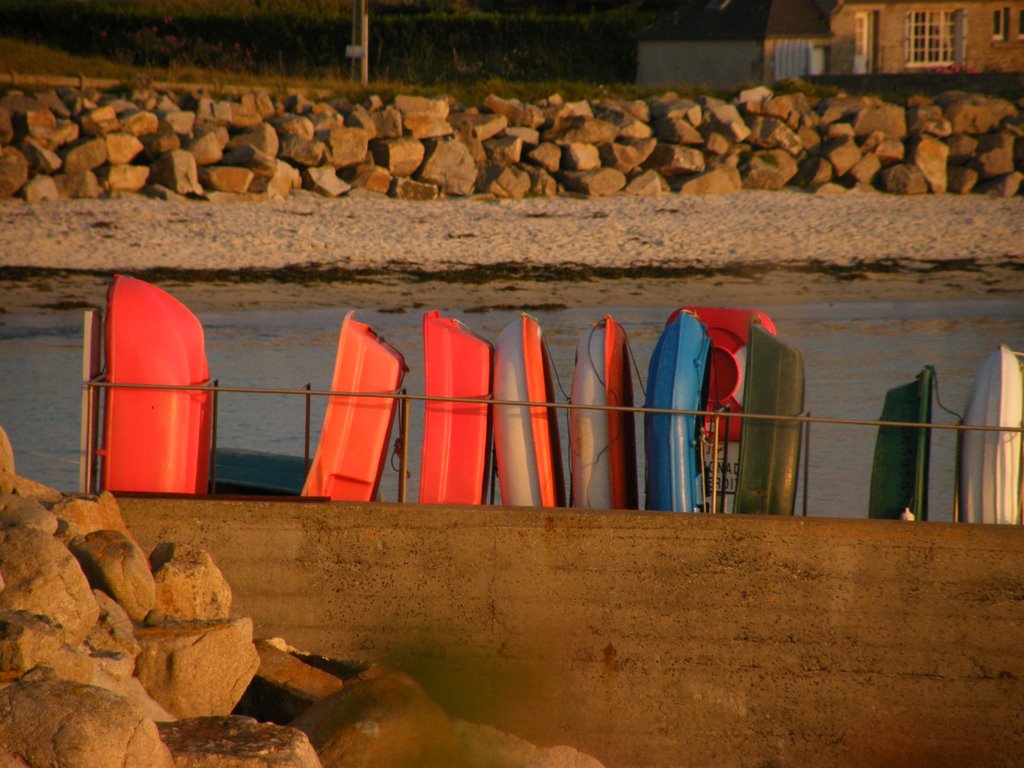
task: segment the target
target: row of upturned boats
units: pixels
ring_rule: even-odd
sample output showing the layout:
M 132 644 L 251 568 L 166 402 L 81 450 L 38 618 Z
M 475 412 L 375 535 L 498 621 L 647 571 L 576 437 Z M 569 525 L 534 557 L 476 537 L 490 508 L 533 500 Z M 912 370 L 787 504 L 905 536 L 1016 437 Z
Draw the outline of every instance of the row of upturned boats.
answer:
M 668 319 L 650 360 L 643 409 L 634 407 L 632 358 L 625 330 L 609 315 L 593 325 L 579 341 L 569 403 L 558 404 L 569 411 L 569 483 L 565 483 L 550 359 L 539 322 L 525 313 L 503 330 L 493 345 L 457 320 L 433 310 L 423 316 L 424 411 L 419 503 L 479 505 L 486 502 L 493 458 L 503 504 L 530 507 L 573 506 L 604 509 L 637 509 L 640 505 L 636 415 L 643 412 L 644 503 L 648 510 L 792 514 L 795 506 L 804 420 L 804 370 L 801 352 L 779 338 L 772 320 L 761 311 L 692 306 L 678 309 Z M 118 275 L 109 288 L 104 326 L 105 365 L 96 380 L 104 392 L 99 463 L 101 488 L 117 491 L 206 494 L 210 488 L 212 457 L 218 486 L 260 490 L 245 475 L 267 476 L 274 461 L 265 454 L 211 449 L 213 405 L 202 324 L 182 303 L 154 285 Z M 349 312 L 341 323 L 333 377 L 319 441 L 311 462 L 284 458 L 293 479 L 292 492 L 335 500 L 368 501 L 377 496 L 407 367 L 402 354 Z M 1024 404 L 1020 356 L 1003 346 L 980 367 L 963 422 L 990 428 L 961 432 L 957 500 L 960 520 L 1021 523 L 1021 430 Z M 875 451 L 869 514 L 873 517 L 926 519 L 932 384 L 930 367 L 914 381 L 888 392 Z M 735 465 L 737 475 L 726 484 L 723 474 Z

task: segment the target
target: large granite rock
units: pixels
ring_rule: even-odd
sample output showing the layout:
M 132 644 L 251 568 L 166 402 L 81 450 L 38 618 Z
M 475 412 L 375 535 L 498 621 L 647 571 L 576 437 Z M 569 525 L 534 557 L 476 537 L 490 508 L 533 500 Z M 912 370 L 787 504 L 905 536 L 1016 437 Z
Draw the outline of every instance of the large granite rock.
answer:
M 362 676 L 347 683 L 343 689 L 312 706 L 290 724 L 307 734 L 325 768 L 353 768 L 367 766 L 378 768 L 405 768 L 412 765 L 421 768 L 469 768 L 455 729 L 445 713 L 412 679 L 402 673 L 378 672 L 373 676 Z
M 161 740 L 155 723 L 124 698 L 98 687 L 59 680 L 30 681 L 24 680 L 0 689 L 0 742 L 9 753 L 17 754 L 28 766 L 73 766 L 77 768 L 175 768 L 171 754 Z
M 882 189 L 888 192 L 896 194 L 925 194 L 928 190 L 928 182 L 921 170 L 915 166 L 902 163 L 890 166 L 882 170 L 879 176 Z
M 77 559 L 91 586 L 105 592 L 117 601 L 134 621 L 140 622 L 153 607 L 155 596 L 154 580 L 146 556 L 133 540 L 119 531 L 101 530 L 73 538 L 68 547 Z
M 626 185 L 626 176 L 620 171 L 613 168 L 600 167 L 592 170 L 578 171 L 564 171 L 559 177 L 566 189 L 590 197 L 602 197 L 615 194 L 623 189 Z
M 779 149 L 754 152 L 741 169 L 744 189 L 769 190 L 780 190 L 797 174 L 798 166 L 796 162 L 787 151 Z
M 76 560 L 60 542 L 43 532 L 29 527 L 0 528 L 0 573 L 3 577 L 4 587 L 0 592 L 0 610 L 22 610 L 48 617 L 62 628 L 64 642 L 72 646 L 80 644 L 93 628 L 99 616 L 99 610 L 86 578 Z
M 201 622 L 173 622 L 152 626 L 137 626 L 135 633 L 141 649 L 136 662 L 136 675 L 151 697 L 177 717 L 190 717 L 229 714 L 241 698 L 258 667 L 259 659 L 252 642 L 252 623 L 250 619 L 241 619 Z
M 740 173 L 735 167 L 727 165 L 719 165 L 702 173 L 693 176 L 683 177 L 683 181 L 678 188 L 679 194 L 696 195 L 721 194 L 730 194 L 742 191 L 743 183 Z
M 430 143 L 426 149 L 425 158 L 418 174 L 419 180 L 438 186 L 446 195 L 463 196 L 473 194 L 478 173 L 476 165 L 468 148 L 463 142 L 443 140 Z
M 663 176 L 669 178 L 683 174 L 697 173 L 704 172 L 705 164 L 703 153 L 696 148 L 658 142 L 651 153 L 642 164 L 643 169 L 655 170 Z
M 454 726 L 470 768 L 603 768 L 603 764 L 596 759 L 568 746 L 538 747 L 524 740 L 491 727 L 455 720 Z
M 158 724 L 160 737 L 173 756 L 176 768 L 321 768 L 321 763 L 307 736 L 300 730 L 286 726 L 258 722 L 252 718 L 235 716 L 190 718 Z
M 376 140 L 370 143 L 370 148 L 375 164 L 386 169 L 392 176 L 407 177 L 412 176 L 422 164 L 425 154 L 425 147 L 423 143 L 415 138 L 408 137 L 384 140 Z
M 927 134 L 922 134 L 911 139 L 907 145 L 907 162 L 920 170 L 928 183 L 929 189 L 934 193 L 944 193 L 947 188 L 947 173 L 949 150 L 948 146 L 939 139 Z
M 259 658 L 259 668 L 235 711 L 261 720 L 284 724 L 289 723 L 318 701 L 340 690 L 345 686 L 341 678 L 306 663 L 288 651 L 283 641 L 276 640 L 256 640 L 255 645 Z
M 185 150 L 175 149 L 163 154 L 150 166 L 149 183 L 161 185 L 180 195 L 186 195 L 190 194 L 203 195 L 203 190 L 198 178 L 198 168 L 194 156 Z

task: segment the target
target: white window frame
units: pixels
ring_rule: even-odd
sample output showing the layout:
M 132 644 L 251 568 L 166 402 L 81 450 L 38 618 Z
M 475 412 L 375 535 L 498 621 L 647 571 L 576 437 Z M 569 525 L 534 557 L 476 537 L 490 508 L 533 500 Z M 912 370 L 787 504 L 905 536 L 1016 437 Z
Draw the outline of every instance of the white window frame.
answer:
M 906 11 L 905 20 L 905 65 L 909 68 L 924 68 L 950 66 L 957 63 L 960 53 L 961 42 L 958 38 L 958 15 L 963 11 L 929 10 Z
M 854 19 L 854 74 L 864 74 L 874 72 L 876 68 L 875 55 L 875 39 L 877 28 L 877 12 L 873 11 L 855 12 Z
M 993 24 L 992 41 L 1005 41 L 1009 40 L 1010 15 L 1010 7 L 1003 7 L 993 10 Z

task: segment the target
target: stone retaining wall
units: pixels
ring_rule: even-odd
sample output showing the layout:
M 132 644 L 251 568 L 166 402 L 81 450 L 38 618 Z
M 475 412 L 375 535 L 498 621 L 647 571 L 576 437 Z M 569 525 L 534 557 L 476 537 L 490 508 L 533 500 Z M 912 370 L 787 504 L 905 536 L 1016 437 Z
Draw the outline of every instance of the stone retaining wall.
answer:
M 557 95 L 532 104 L 489 95 L 481 106 L 465 107 L 446 97 L 397 96 L 389 105 L 375 98 L 358 105 L 342 99 L 314 101 L 298 94 L 281 99 L 258 91 L 227 99 L 215 99 L 202 89 L 184 94 L 149 89 L 123 92 L 68 87 L 29 94 L 13 90 L 0 100 L 0 199 L 16 196 L 32 201 L 143 192 L 158 197 L 231 195 L 280 200 L 299 187 L 333 198 L 355 187 L 404 199 L 424 200 L 478 194 L 507 198 L 566 194 L 584 196 L 730 193 L 745 189 L 778 189 L 796 185 L 822 194 L 875 189 L 900 194 L 977 192 L 1003 196 L 1016 195 L 1024 178 L 1024 117 L 1017 102 L 957 92 L 895 104 L 868 97 L 809 99 L 802 94 L 775 94 L 763 86 L 744 91 L 732 103 L 709 97 L 685 100 L 670 92 L 648 100 L 567 102 Z
M 411 672 L 454 716 L 495 725 L 539 744 L 569 743 L 615 768 L 647 766 L 1009 766 L 1018 764 L 1024 745 L 1024 529 L 1010 527 L 888 521 L 682 515 L 656 513 L 120 498 L 130 528 L 145 545 L 167 539 L 209 550 L 232 585 L 237 610 L 254 618 L 257 634 L 282 634 L 308 649 L 342 658 L 371 659 Z

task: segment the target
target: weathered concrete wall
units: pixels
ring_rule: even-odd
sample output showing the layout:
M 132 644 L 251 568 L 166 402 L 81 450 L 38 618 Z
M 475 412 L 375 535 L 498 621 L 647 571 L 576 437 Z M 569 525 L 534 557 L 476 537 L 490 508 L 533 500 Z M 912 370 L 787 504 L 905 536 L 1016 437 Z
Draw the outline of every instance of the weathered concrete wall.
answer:
M 165 539 L 202 545 L 213 555 L 234 588 L 236 613 L 254 617 L 258 635 L 281 635 L 297 646 L 343 658 L 379 660 L 409 670 L 453 715 L 488 723 L 541 744 L 566 743 L 593 754 L 610 766 L 1018 766 L 1024 751 L 1024 529 L 850 520 L 745 518 L 660 514 L 133 499 L 121 504 L 131 528 L 147 547 Z

